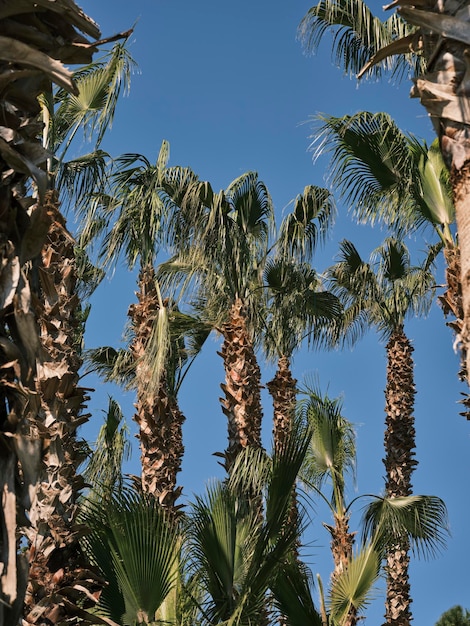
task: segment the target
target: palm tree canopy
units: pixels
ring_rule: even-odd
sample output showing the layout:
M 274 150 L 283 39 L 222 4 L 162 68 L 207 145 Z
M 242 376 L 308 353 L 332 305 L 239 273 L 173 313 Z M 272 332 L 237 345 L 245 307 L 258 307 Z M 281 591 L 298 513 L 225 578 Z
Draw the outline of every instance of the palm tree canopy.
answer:
M 455 221 L 455 210 L 453 204 L 448 170 L 445 166 L 436 139 L 429 148 L 425 142 L 420 142 L 413 136 L 402 132 L 388 114 L 361 112 L 351 116 L 336 117 L 332 116 L 317 116 L 318 125 L 314 126 L 313 145 L 316 155 L 328 153 L 331 157 L 330 168 L 331 182 L 341 197 L 345 199 L 360 222 L 367 221 L 371 223 L 381 221 L 401 232 L 409 232 L 426 225 L 432 225 L 445 243 L 454 244 L 448 227 Z
M 408 316 L 427 314 L 431 305 L 435 280 L 429 267 L 434 259 L 434 252 L 429 254 L 422 265 L 412 267 L 408 250 L 404 243 L 394 238 L 387 238 L 383 244 L 373 252 L 369 262 L 364 261 L 352 242 L 345 240 L 340 244 L 340 260 L 327 270 L 332 292 L 338 296 L 345 306 L 344 328 L 347 338 L 353 341 L 371 325 L 375 326 L 382 337 L 387 338 L 395 331 L 402 327 Z
M 343 513 L 346 507 L 345 502 L 345 481 L 348 471 L 355 477 L 356 456 L 355 433 L 352 425 L 343 415 L 342 398 L 331 399 L 327 394 L 322 394 L 317 385 L 308 385 L 303 391 L 306 397 L 302 398 L 298 403 L 298 415 L 308 426 L 311 432 L 310 443 L 301 472 L 301 479 L 307 484 L 312 485 L 319 491 L 326 480 L 330 481 L 332 492 L 332 505 L 338 514 Z

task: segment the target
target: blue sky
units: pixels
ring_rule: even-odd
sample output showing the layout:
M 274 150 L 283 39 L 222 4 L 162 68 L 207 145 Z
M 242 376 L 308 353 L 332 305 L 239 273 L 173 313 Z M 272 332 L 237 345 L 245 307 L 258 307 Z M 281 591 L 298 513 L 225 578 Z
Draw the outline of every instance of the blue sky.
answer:
M 430 122 L 418 101 L 409 99 L 409 82 L 395 87 L 386 81 L 358 85 L 333 64 L 329 39 L 314 57 L 305 55 L 296 37 L 298 24 L 311 5 L 307 0 L 274 1 L 176 0 L 87 0 L 80 3 L 84 10 L 98 22 L 105 37 L 136 24 L 130 49 L 140 69 L 133 77 L 130 94 L 119 104 L 117 118 L 103 146 L 115 156 L 125 152 L 138 152 L 155 161 L 163 138 L 171 144 L 171 165 L 187 165 L 216 189 L 223 188 L 246 170 L 256 170 L 271 192 L 279 218 L 291 200 L 309 184 L 327 186 L 327 160 L 311 161 L 312 116 L 323 113 L 341 116 L 363 110 L 388 112 L 402 128 L 430 141 L 434 138 Z M 414 623 L 418 626 L 432 626 L 444 610 L 457 603 L 470 608 L 468 597 L 470 546 L 467 531 L 470 503 L 462 486 L 469 473 L 470 424 L 458 415 L 461 387 L 456 376 L 458 360 L 452 349 L 452 336 L 436 303 L 428 319 L 412 320 L 406 328 L 415 348 L 417 396 L 415 409 L 418 465 L 413 478 L 415 492 L 442 496 L 448 507 L 452 534 L 446 551 L 435 560 L 413 563 L 411 571 Z M 299 381 L 306 375 L 318 375 L 322 387 L 333 397 L 342 395 L 345 416 L 356 425 L 358 440 L 358 467 L 357 490 L 351 489 L 351 498 L 360 493 L 381 493 L 383 489 L 383 451 L 385 347 L 372 330 L 352 351 L 328 353 L 303 351 L 295 357 L 293 370 Z M 179 401 L 187 419 L 184 432 L 186 452 L 181 479 L 186 497 L 202 492 L 207 479 L 222 474 L 213 453 L 226 447 L 226 426 L 218 402 L 223 374 L 221 361 L 216 352 L 220 343 L 214 336 L 186 379 Z M 135 299 L 135 277 L 120 266 L 108 277 L 91 300 L 93 305 L 86 336 L 87 347 L 120 344 L 128 307 Z M 340 239 L 352 239 L 364 257 L 381 242 L 385 232 L 352 223 L 346 207 L 341 205 L 330 242 L 318 253 L 315 265 L 320 272 L 334 260 Z M 326 583 L 331 569 L 328 536 L 320 522 L 329 522 L 328 513 L 319 503 L 311 512 L 312 523 L 306 536 L 308 560 L 313 572 L 320 572 Z M 132 399 L 88 376 L 83 383 L 96 388 L 90 403 L 92 419 L 82 434 L 90 439 L 96 436 L 110 392 L 121 402 L 134 435 Z M 384 598 L 379 594 L 367 613 L 366 623 L 374 626 L 382 622 Z M 269 448 L 271 411 L 268 398 L 265 394 L 264 445 Z M 136 443 L 130 471 L 138 473 L 139 456 Z M 418 252 L 424 248 L 424 235 L 409 243 Z M 274 370 L 263 364 L 263 383 L 271 379 Z M 376 13 L 383 15 L 380 5 L 374 2 Z

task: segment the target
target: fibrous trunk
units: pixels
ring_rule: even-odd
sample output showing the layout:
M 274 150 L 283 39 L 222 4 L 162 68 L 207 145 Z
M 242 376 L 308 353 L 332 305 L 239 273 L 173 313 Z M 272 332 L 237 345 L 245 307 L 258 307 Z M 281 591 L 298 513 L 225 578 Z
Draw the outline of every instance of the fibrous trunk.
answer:
M 260 389 L 261 385 L 261 375 L 254 350 L 253 344 L 246 326 L 246 311 L 242 301 L 238 298 L 231 308 L 229 320 L 221 329 L 224 339 L 220 355 L 223 359 L 225 371 L 225 384 L 220 384 L 226 398 L 221 398 L 222 409 L 228 420 L 228 446 L 225 452 L 225 468 L 230 472 L 236 457 L 241 450 L 249 446 L 261 447 L 261 430 L 262 414 Z
M 464 325 L 464 315 L 462 297 L 460 250 L 458 246 L 444 247 L 444 254 L 446 261 L 446 290 L 438 299 L 446 317 L 450 315 L 453 319 L 446 324 L 453 330 L 455 337 L 455 349 L 460 351 L 460 363 L 459 378 L 462 382 L 467 380 L 467 349 L 462 341 Z M 462 394 L 464 397 L 461 401 L 465 408 L 461 414 L 470 420 L 470 398 L 469 394 Z
M 53 192 L 47 192 L 45 206 L 51 221 L 46 243 L 42 251 L 42 262 L 36 267 L 40 288 L 35 307 L 40 331 L 41 357 L 38 361 L 36 390 L 40 403 L 37 421 L 37 433 L 42 445 L 42 460 L 36 493 L 30 513 L 30 524 L 26 529 L 29 545 L 30 576 L 25 601 L 24 624 L 62 624 L 81 615 L 83 624 L 94 623 L 92 618 L 83 609 L 93 606 L 99 596 L 102 582 L 88 564 L 79 544 L 83 529 L 77 521 L 79 494 L 85 483 L 76 470 L 84 459 L 83 448 L 76 439 L 77 428 L 88 420 L 89 415 L 84 413 L 88 390 L 78 385 L 81 362 L 77 348 L 81 339 L 82 330 L 77 315 L 80 303 L 76 293 L 77 276 L 74 253 L 74 242 L 58 209 L 57 195 Z
M 171 509 L 175 509 L 175 503 L 181 492 L 181 487 L 177 487 L 177 475 L 180 470 L 184 451 L 182 427 L 184 422 L 184 416 L 178 406 L 176 398 L 170 393 L 166 380 L 166 372 L 161 372 L 157 385 L 152 384 L 153 380 L 149 362 L 145 357 L 145 352 L 151 338 L 154 325 L 164 302 L 160 302 L 156 286 L 153 267 L 147 266 L 140 271 L 139 282 L 138 303 L 131 306 L 129 312 L 132 322 L 134 337 L 131 347 L 136 366 L 137 401 L 135 419 L 139 427 L 139 436 L 141 451 L 142 473 L 141 477 L 142 489 L 156 497 L 162 505 Z
M 34 0 L 6 0 L 0 6 L 0 81 L 2 85 L 0 147 L 0 341 L 0 439 L 2 506 L 0 510 L 0 626 L 17 624 L 22 609 L 27 573 L 25 557 L 18 556 L 17 527 L 27 524 L 26 514 L 34 501 L 42 447 L 39 413 L 40 399 L 35 388 L 36 362 L 40 357 L 40 340 L 34 312 L 34 294 L 38 288 L 37 276 L 28 272 L 39 256 L 50 224 L 43 200 L 47 184 L 45 164 L 49 155 L 42 149 L 39 95 L 50 90 L 53 81 L 72 93 L 76 91 L 71 71 L 61 64 L 90 63 L 94 49 L 78 30 L 96 38 L 100 35 L 98 28 L 71 0 L 67 3 L 45 2 L 40 9 Z
M 451 176 L 461 260 L 461 274 L 463 317 L 461 341 L 466 360 L 466 372 L 467 382 L 470 371 L 470 189 L 470 84 L 469 21 L 468 4 L 445 0 L 439 3 L 430 2 L 421 7 L 428 10 L 420 10 L 416 8 L 405 8 L 401 11 L 404 18 L 421 27 L 424 33 L 424 51 L 428 63 L 426 72 L 416 80 L 411 96 L 420 98 L 421 102 L 428 112 L 438 135 L 442 154 Z
M 349 532 L 349 516 L 334 514 L 335 526 L 325 525 L 331 536 L 331 548 L 334 565 L 334 569 L 331 576 L 331 586 L 333 586 L 347 568 L 351 560 L 353 547 L 355 540 L 355 533 Z M 359 623 L 358 613 L 356 607 L 351 604 L 342 624 L 342 626 L 354 626 Z
M 417 463 L 414 458 L 415 438 L 414 418 L 413 413 L 415 391 L 412 354 L 413 349 L 401 326 L 392 334 L 387 345 L 386 427 L 385 434 L 385 457 L 384 462 L 386 473 L 386 494 L 389 498 L 407 496 L 412 493 L 411 475 Z M 403 544 L 396 546 L 389 551 L 387 559 L 387 575 L 386 624 L 397 626 L 409 626 L 412 617 L 410 608 L 411 602 L 408 568 L 409 564 L 408 545 Z

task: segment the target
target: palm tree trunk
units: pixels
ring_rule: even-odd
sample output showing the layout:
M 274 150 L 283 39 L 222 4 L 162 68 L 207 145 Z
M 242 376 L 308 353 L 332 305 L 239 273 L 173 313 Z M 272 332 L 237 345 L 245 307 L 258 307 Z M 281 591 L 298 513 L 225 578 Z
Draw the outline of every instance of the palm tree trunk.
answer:
M 414 418 L 413 414 L 415 390 L 413 370 L 414 366 L 412 357 L 413 347 L 400 326 L 391 336 L 386 348 L 387 352 L 386 422 L 385 443 L 386 496 L 391 498 L 411 495 L 412 491 L 411 475 L 418 462 L 414 459 L 415 439 Z M 410 607 L 411 603 L 408 568 L 409 564 L 408 545 L 401 544 L 389 551 L 387 559 L 387 586 L 385 623 L 397 626 L 409 626 L 412 618 Z
M 152 327 L 160 309 L 160 303 L 155 283 L 155 273 L 153 267 L 149 265 L 141 269 L 139 280 L 138 304 L 131 305 L 129 311 L 134 333 L 134 338 L 131 348 L 136 364 L 136 375 L 137 395 L 136 412 L 134 418 L 138 425 L 141 451 L 142 472 L 141 479 L 142 489 L 156 497 L 162 505 L 175 510 L 175 504 L 183 488 L 177 486 L 177 475 L 181 468 L 184 451 L 182 427 L 185 419 L 178 406 L 176 398 L 169 392 L 164 372 L 160 377 L 159 383 L 155 389 L 149 384 L 151 377 L 147 361 L 143 358 L 152 333 Z
M 220 398 L 222 409 L 228 420 L 228 446 L 224 454 L 226 471 L 230 472 L 237 455 L 243 449 L 249 446 L 261 447 L 261 427 L 262 417 L 261 394 L 261 375 L 253 345 L 246 326 L 246 313 L 244 303 L 238 298 L 231 308 L 229 321 L 220 329 L 224 339 L 220 355 L 223 359 L 225 371 L 225 384 L 220 384 L 226 398 Z
M 406 8 L 402 13 L 404 18 L 423 26 L 426 32 L 433 32 L 425 37 L 425 52 L 428 62 L 427 71 L 423 76 L 417 79 L 411 95 L 419 98 L 429 115 L 439 139 L 441 151 L 445 162 L 450 171 L 461 258 L 461 276 L 463 307 L 463 325 L 461 338 L 466 360 L 466 372 L 467 382 L 470 371 L 470 179 L 470 111 L 467 86 L 470 64 L 468 53 L 468 43 L 458 39 L 460 35 L 444 26 L 443 20 L 449 17 L 463 27 L 466 22 L 466 7 L 465 2 L 458 11 L 453 3 L 443 1 L 443 7 L 432 9 L 435 13 L 433 27 L 429 28 L 419 21 L 427 12 Z
M 274 418 L 273 421 L 273 433 L 274 445 L 276 452 L 280 452 L 286 439 L 289 435 L 292 429 L 292 418 L 295 407 L 297 386 L 297 382 L 293 377 L 290 368 L 290 359 L 286 356 L 282 356 L 278 361 L 278 366 L 273 380 L 267 383 L 267 387 L 273 399 Z
M 11 1 L 2 4 L 2 18 L 8 18 L 8 37 L 2 37 L 1 45 L 4 52 L 0 65 L 0 74 L 3 86 L 0 108 L 3 129 L 0 138 L 2 185 L 0 192 L 0 366 L 0 433 L 2 506 L 0 512 L 0 624 L 17 624 L 21 612 L 26 587 L 27 569 L 23 556 L 18 556 L 17 527 L 27 524 L 26 515 L 34 500 L 41 456 L 41 435 L 37 418 L 41 401 L 35 389 L 36 365 L 40 349 L 39 331 L 34 314 L 36 281 L 27 272 L 28 267 L 40 254 L 49 226 L 49 221 L 42 201 L 47 179 L 46 172 L 42 168 L 47 158 L 38 139 L 39 96 L 53 80 L 69 91 L 75 90 L 70 71 L 59 64 L 61 59 L 69 64 L 91 62 L 93 47 L 84 46 L 86 39 L 75 28 L 95 38 L 99 36 L 99 28 L 72 1 L 51 11 L 44 6 L 40 12 L 34 0 L 25 0 L 20 3 Z M 54 54 L 54 72 L 48 73 L 44 59 Z M 34 198 L 27 193 L 32 180 L 37 193 Z M 22 62 L 27 56 L 28 64 Z
M 447 246 L 443 249 L 446 262 L 446 290 L 438 299 L 443 310 L 445 317 L 450 315 L 454 318 L 446 324 L 453 330 L 455 337 L 455 344 L 460 348 L 460 363 L 459 378 L 462 382 L 467 380 L 467 350 L 462 341 L 464 325 L 464 313 L 462 299 L 461 266 L 460 256 L 460 248 L 457 246 Z M 460 413 L 470 421 L 470 395 L 465 393 L 463 398 L 460 402 L 466 408 Z
M 25 601 L 25 624 L 62 623 L 81 612 L 84 624 L 93 623 L 92 616 L 87 620 L 85 609 L 93 605 L 100 592 L 102 581 L 90 568 L 80 548 L 79 539 L 84 531 L 76 521 L 78 510 L 77 501 L 85 481 L 76 471 L 86 455 L 76 438 L 77 428 L 88 420 L 89 415 L 83 413 L 88 390 L 78 385 L 81 360 L 77 351 L 83 334 L 77 314 L 80 303 L 75 291 L 77 277 L 74 254 L 74 242 L 58 209 L 57 192 L 47 192 L 44 205 L 52 221 L 42 253 L 42 263 L 37 269 L 41 295 L 36 304 L 36 313 L 39 325 L 42 354 L 37 366 L 36 390 L 40 403 L 36 429 L 42 442 L 42 463 L 37 490 L 30 514 L 30 525 L 26 530 L 29 543 L 30 576 Z
M 334 565 L 334 569 L 331 576 L 331 581 L 332 585 L 341 575 L 347 568 L 352 557 L 352 552 L 356 533 L 349 531 L 349 515 L 339 515 L 335 512 L 334 516 L 335 526 L 325 525 L 331 536 L 331 548 Z M 357 609 L 351 604 L 342 624 L 342 626 L 356 626 L 359 622 Z

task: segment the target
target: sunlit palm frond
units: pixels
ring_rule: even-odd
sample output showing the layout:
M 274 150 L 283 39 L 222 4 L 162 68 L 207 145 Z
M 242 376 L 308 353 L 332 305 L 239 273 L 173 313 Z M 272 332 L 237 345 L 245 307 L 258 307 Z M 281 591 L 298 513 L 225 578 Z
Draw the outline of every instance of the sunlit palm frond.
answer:
M 340 626 L 352 607 L 359 613 L 366 608 L 374 596 L 374 585 L 378 580 L 380 573 L 381 556 L 372 544 L 366 544 L 355 554 L 348 564 L 347 568 L 336 577 L 332 584 L 329 595 L 328 602 L 331 620 L 334 625 Z
M 299 261 L 310 261 L 318 245 L 324 242 L 334 221 L 336 210 L 333 196 L 327 189 L 315 186 L 306 186 L 302 195 L 298 195 L 294 202 L 294 210 L 284 218 L 281 224 L 276 245 L 282 258 L 289 256 Z
M 360 221 L 383 221 L 390 225 L 401 225 L 410 221 L 409 213 L 413 211 L 413 199 L 412 186 L 416 186 L 416 176 L 417 164 L 410 146 L 411 139 L 401 131 L 386 113 L 361 112 L 351 116 L 338 117 L 318 115 L 319 126 L 315 128 L 312 147 L 317 155 L 326 154 L 331 156 L 330 167 L 330 177 L 332 185 L 345 200 Z
M 78 130 L 84 133 L 85 139 L 90 140 L 93 135 L 97 149 L 106 131 L 112 124 L 118 100 L 121 94 L 129 88 L 131 74 L 135 64 L 126 46 L 126 42 L 119 42 L 114 45 L 112 49 L 107 55 L 78 71 L 74 76 L 78 89 L 78 95 L 69 94 L 59 89 L 55 97 L 55 102 L 59 104 L 54 114 L 55 133 L 50 137 L 52 141 L 50 148 L 55 155 L 60 147 L 62 152 L 59 160 L 63 161 L 73 138 Z
M 418 495 L 413 495 L 405 497 L 385 498 L 376 498 L 366 509 L 363 519 L 363 536 L 373 539 L 379 549 L 383 550 L 406 541 L 416 555 L 426 557 L 433 556 L 445 546 L 446 539 L 449 534 L 447 511 L 444 502 L 436 496 Z
M 155 618 L 156 611 L 163 603 L 177 583 L 180 537 L 177 529 L 155 499 L 125 489 L 106 504 L 103 508 L 100 503 L 89 503 L 84 512 L 83 519 L 90 531 L 83 541 L 84 549 L 95 565 L 102 570 L 109 584 L 102 592 L 98 609 L 119 623 L 151 623 Z
M 299 416 L 309 427 L 311 434 L 310 442 L 301 471 L 301 478 L 305 483 L 314 485 L 319 490 L 327 479 L 331 485 L 331 499 L 336 511 L 342 511 L 345 507 L 345 479 L 348 472 L 355 478 L 356 456 L 355 433 L 352 425 L 342 414 L 343 408 L 341 398 L 331 398 L 326 394 L 322 394 L 317 383 L 300 390 L 305 396 L 300 399 L 297 409 Z
M 392 42 L 410 34 L 415 30 L 396 14 L 383 21 L 374 15 L 362 0 L 322 0 L 310 9 L 301 22 L 299 29 L 299 37 L 308 51 L 315 53 L 326 33 L 333 32 L 333 53 L 336 65 L 343 67 L 344 71 L 351 75 L 357 74 L 376 52 Z M 385 69 L 398 78 L 420 67 L 419 61 L 411 55 L 397 58 L 387 58 L 381 63 L 373 67 L 372 76 L 379 77 Z

